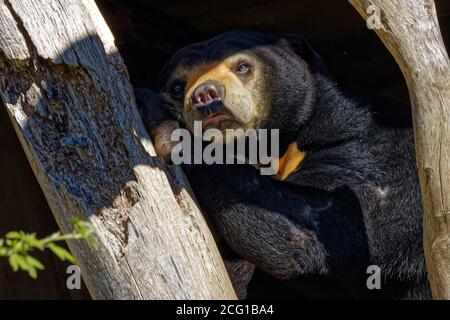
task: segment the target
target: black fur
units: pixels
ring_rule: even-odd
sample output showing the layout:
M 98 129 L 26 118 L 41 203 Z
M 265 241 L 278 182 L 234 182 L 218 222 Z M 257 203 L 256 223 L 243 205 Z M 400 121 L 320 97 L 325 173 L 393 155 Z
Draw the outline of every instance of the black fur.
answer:
M 294 140 L 306 155 L 298 170 L 285 181 L 279 181 L 267 176 L 263 176 L 253 167 L 245 165 L 195 165 L 185 169 L 202 208 L 213 218 L 229 246 L 242 257 L 257 265 L 257 272 L 249 287 L 249 297 L 274 297 L 423 299 L 431 297 L 422 249 L 422 214 L 411 126 L 408 119 L 394 122 L 388 113 L 399 115 L 395 108 L 402 108 L 386 100 L 379 104 L 350 97 L 341 90 L 328 74 L 321 59 L 302 38 L 290 35 L 282 37 L 249 32 L 232 32 L 199 44 L 192 45 L 178 52 L 165 68 L 160 79 L 160 91 L 167 90 L 165 80 L 180 61 L 196 61 L 218 59 L 233 52 L 250 48 L 262 58 L 267 66 L 268 81 L 271 85 L 272 108 L 268 119 L 259 126 L 266 128 L 280 128 L 285 146 Z M 368 290 L 366 286 L 366 268 L 374 264 L 381 268 L 382 290 Z M 387 116 L 380 115 L 387 110 Z

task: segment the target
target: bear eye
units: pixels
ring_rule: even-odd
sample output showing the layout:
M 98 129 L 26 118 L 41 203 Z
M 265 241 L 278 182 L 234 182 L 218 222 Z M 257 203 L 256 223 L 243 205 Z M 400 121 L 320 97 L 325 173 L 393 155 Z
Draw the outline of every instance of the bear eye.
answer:
M 171 85 L 170 90 L 170 92 L 171 96 L 175 99 L 179 99 L 183 96 L 185 87 L 185 83 L 181 81 L 176 81 Z
M 240 62 L 236 67 L 235 69 L 236 73 L 242 74 L 246 74 L 248 73 L 250 69 L 250 65 L 248 63 L 244 62 Z

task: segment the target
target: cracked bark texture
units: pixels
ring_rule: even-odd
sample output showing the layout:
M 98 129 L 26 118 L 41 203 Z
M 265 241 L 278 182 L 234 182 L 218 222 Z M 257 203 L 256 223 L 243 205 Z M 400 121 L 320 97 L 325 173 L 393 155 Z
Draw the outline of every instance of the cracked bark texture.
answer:
M 0 94 L 24 150 L 52 211 L 62 231 L 69 232 L 71 228 L 71 217 L 76 216 L 89 221 L 99 230 L 96 236 L 97 247 L 93 247 L 83 241 L 69 242 L 69 246 L 77 260 L 90 294 L 97 299 L 234 299 L 235 295 L 213 238 L 198 208 L 190 195 L 188 184 L 179 168 L 167 166 L 157 157 L 139 116 L 126 68 L 114 44 L 114 39 L 93 0 L 0 0 Z
M 424 209 L 424 250 L 434 299 L 450 299 L 450 61 L 443 42 L 437 17 L 434 0 L 411 0 L 407 1 L 391 0 L 348 0 L 366 20 L 369 14 L 368 6 L 374 5 L 380 8 L 381 28 L 375 30 L 383 42 L 392 54 L 399 65 L 407 82 L 412 105 L 417 163 Z

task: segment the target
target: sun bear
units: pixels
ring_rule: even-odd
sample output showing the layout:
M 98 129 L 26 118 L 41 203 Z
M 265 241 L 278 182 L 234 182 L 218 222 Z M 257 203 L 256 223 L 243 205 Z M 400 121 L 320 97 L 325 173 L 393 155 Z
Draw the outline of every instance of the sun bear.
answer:
M 179 125 L 192 130 L 194 121 L 203 121 L 204 128 L 229 129 L 279 129 L 280 152 L 278 173 L 272 176 L 261 175 L 257 166 L 244 164 L 183 165 L 202 210 L 212 219 L 231 252 L 244 261 L 229 270 L 238 274 L 234 284 L 241 297 L 260 298 L 395 299 L 427 299 L 431 297 L 422 247 L 422 212 L 411 125 L 408 110 L 385 99 L 367 99 L 346 93 L 329 75 L 320 56 L 300 36 L 265 34 L 249 31 L 234 31 L 183 48 L 173 55 L 160 74 L 157 94 L 144 89 L 137 90 L 136 95 L 146 125 L 155 141 L 157 151 L 169 162 L 172 145 L 169 131 Z

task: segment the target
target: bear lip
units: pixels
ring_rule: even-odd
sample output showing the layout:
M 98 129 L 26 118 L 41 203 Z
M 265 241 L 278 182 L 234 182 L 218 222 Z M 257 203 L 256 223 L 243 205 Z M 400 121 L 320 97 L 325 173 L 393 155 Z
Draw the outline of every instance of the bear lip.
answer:
M 233 118 L 230 114 L 223 112 L 218 112 L 210 115 L 204 119 L 203 119 L 202 123 L 202 127 L 204 128 L 209 124 L 213 123 L 216 124 L 224 120 L 228 120 Z

